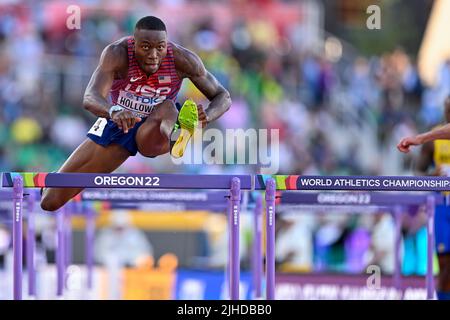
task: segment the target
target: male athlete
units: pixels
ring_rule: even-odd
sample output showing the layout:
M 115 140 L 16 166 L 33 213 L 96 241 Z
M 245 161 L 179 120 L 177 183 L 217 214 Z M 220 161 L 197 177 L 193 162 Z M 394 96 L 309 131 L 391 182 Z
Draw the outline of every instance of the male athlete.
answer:
M 165 24 L 158 17 L 148 16 L 139 20 L 136 24 L 133 36 L 123 38 L 107 46 L 102 52 L 99 63 L 92 76 L 85 92 L 83 102 L 84 108 L 99 117 L 88 133 L 88 137 L 70 156 L 57 172 L 109 173 L 114 171 L 130 156 L 134 156 L 137 152 L 147 157 L 155 157 L 170 152 L 173 157 L 181 157 L 195 127 L 199 126 L 203 127 L 218 118 L 230 108 L 231 102 L 229 93 L 205 67 L 199 57 L 194 53 L 168 40 Z M 45 211 L 56 211 L 83 189 L 77 188 L 45 188 L 42 195 L 41 206 Z M 174 104 L 184 78 L 188 78 L 211 101 L 205 110 L 188 99 L 179 111 Z
M 415 145 L 423 144 L 415 170 L 418 175 L 450 176 L 450 96 L 445 100 L 445 114 L 446 124 L 438 128 L 416 136 L 402 139 L 398 145 L 398 149 L 403 152 L 409 152 L 410 146 Z M 450 300 L 450 207 L 446 205 L 437 205 L 435 209 L 435 238 L 436 250 L 438 257 L 440 270 L 437 288 L 437 295 L 439 300 Z M 432 170 L 429 174 L 430 169 Z

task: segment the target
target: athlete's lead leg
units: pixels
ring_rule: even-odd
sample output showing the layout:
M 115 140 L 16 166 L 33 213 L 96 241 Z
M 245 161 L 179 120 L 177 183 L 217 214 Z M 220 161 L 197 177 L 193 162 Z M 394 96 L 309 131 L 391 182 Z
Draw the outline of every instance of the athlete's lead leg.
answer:
M 178 117 L 178 112 L 172 100 L 166 100 L 165 101 L 156 106 L 154 111 L 149 115 L 145 121 L 139 128 L 136 134 L 136 141 L 139 152 L 146 157 L 153 157 L 167 153 L 170 151 L 170 140 L 171 134 Z

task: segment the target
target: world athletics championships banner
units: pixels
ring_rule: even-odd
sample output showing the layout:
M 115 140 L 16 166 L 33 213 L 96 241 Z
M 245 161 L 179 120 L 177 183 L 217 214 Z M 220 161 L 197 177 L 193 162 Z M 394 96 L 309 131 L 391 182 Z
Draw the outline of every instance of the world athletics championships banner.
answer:
M 450 178 L 446 177 L 411 177 L 389 176 L 309 176 L 287 175 L 257 175 L 255 182 L 255 189 L 265 189 L 267 180 L 272 177 L 275 181 L 277 190 L 353 190 L 394 191 L 450 191 Z
M 100 174 L 78 173 L 2 173 L 1 187 L 12 187 L 15 176 L 22 176 L 24 183 L 24 187 L 71 187 L 94 188 L 117 188 L 180 189 L 229 189 L 233 179 L 239 178 L 241 189 L 265 190 L 268 178 L 274 178 L 277 190 L 340 190 L 381 191 L 450 191 L 450 177 L 429 177 L 425 176 L 417 177 L 385 176 L 326 176 L 266 175 L 194 175 L 182 174 L 178 175 L 164 174 Z

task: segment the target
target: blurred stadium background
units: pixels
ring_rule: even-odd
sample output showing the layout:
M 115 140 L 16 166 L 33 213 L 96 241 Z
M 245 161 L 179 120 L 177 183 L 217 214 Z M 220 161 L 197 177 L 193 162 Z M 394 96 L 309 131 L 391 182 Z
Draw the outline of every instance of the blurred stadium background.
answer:
M 280 174 L 356 175 L 411 175 L 415 152 L 408 156 L 400 155 L 395 146 L 400 137 L 427 129 L 442 121 L 443 100 L 450 92 L 450 47 L 445 42 L 450 7 L 448 0 L 384 0 L 284 1 L 264 0 L 196 1 L 192 0 L 40 1 L 0 0 L 0 171 L 55 171 L 83 139 L 95 118 L 81 107 L 82 96 L 102 49 L 111 42 L 133 32 L 135 22 L 144 15 L 159 16 L 167 24 L 169 39 L 199 53 L 207 67 L 231 93 L 234 106 L 213 126 L 222 130 L 229 128 L 271 128 L 280 130 Z M 304 210 L 279 219 L 277 234 L 277 266 L 285 286 L 279 286 L 278 297 L 288 299 L 325 296 L 317 290 L 309 295 L 301 287 L 303 276 L 317 285 L 334 275 L 344 284 L 357 277 L 367 278 L 366 267 L 371 264 L 379 265 L 386 276 L 393 273 L 394 224 L 390 215 L 382 212 L 369 217 L 353 211 L 341 214 Z M 156 261 L 167 254 L 174 253 L 178 261 L 177 269 L 167 272 L 167 289 L 153 290 L 153 298 L 220 298 L 226 254 L 226 217 L 206 212 L 164 213 L 121 212 L 127 219 L 117 218 L 117 213 L 102 209 L 97 222 L 99 239 L 114 231 L 117 224 L 134 230 L 127 241 L 129 248 L 152 255 Z M 417 287 L 424 287 L 426 236 L 423 213 L 405 217 L 403 232 L 402 273 L 414 279 Z M 127 161 L 119 170 L 128 173 L 179 172 L 208 173 L 255 173 L 256 167 L 234 165 L 212 166 L 198 165 L 176 166 L 166 157 L 148 159 L 138 156 Z M 126 255 L 127 249 L 110 248 L 99 240 L 96 247 L 97 283 L 110 283 L 96 298 L 125 298 L 126 285 L 116 288 L 108 277 L 108 252 Z M 54 263 L 53 249 L 54 227 L 53 217 L 40 215 L 39 226 L 42 271 Z M 242 254 L 243 282 L 249 285 L 251 215 L 243 215 Z M 72 218 L 74 242 L 71 259 L 75 266 L 83 260 L 82 221 Z M 382 30 L 368 30 L 366 8 L 373 3 L 381 7 Z M 66 27 L 67 7 L 74 4 L 81 8 L 81 29 L 70 30 Z M 0 224 L 2 244 L 1 266 L 4 274 L 8 271 L 9 226 Z M 200 102 L 204 98 L 185 80 L 179 101 L 191 97 Z M 349 262 L 350 252 L 359 252 L 360 261 L 356 264 Z M 41 290 L 48 292 L 52 276 L 41 281 Z M 125 266 L 133 268 L 134 262 L 126 261 Z

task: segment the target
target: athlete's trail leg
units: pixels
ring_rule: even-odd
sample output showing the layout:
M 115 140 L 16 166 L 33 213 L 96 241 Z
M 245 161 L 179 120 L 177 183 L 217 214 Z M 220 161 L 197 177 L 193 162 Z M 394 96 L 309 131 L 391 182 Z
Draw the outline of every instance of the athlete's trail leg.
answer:
M 86 139 L 71 155 L 58 171 L 60 173 L 108 173 L 112 172 L 120 166 L 130 155 L 128 151 L 119 145 L 114 144 L 104 147 L 95 143 L 91 139 Z M 72 198 L 80 192 L 83 188 L 45 188 L 42 196 L 41 205 L 42 209 L 48 211 L 56 211 Z

